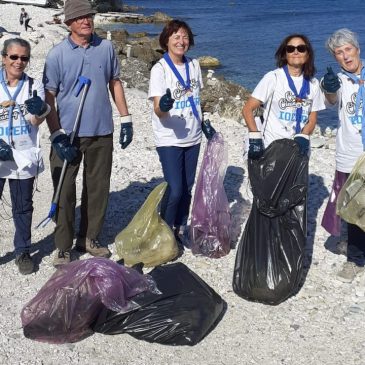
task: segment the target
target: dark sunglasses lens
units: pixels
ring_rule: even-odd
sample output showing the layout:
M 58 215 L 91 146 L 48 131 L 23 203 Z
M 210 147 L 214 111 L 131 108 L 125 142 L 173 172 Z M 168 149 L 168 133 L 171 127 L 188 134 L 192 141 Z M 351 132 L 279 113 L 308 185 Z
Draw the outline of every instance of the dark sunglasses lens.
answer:
M 295 46 L 291 45 L 287 45 L 286 48 L 286 52 L 289 53 L 293 53 L 297 48 L 297 51 L 301 53 L 305 53 L 307 50 L 307 49 L 306 45 L 301 45 Z
M 22 60 L 20 61 L 27 62 L 29 61 L 29 57 L 27 56 L 10 55 L 9 55 L 9 57 L 10 59 L 15 61 L 16 60 L 19 58 Z
M 306 45 L 300 45 L 296 47 L 298 51 L 298 52 L 302 53 L 306 52 L 307 48 Z

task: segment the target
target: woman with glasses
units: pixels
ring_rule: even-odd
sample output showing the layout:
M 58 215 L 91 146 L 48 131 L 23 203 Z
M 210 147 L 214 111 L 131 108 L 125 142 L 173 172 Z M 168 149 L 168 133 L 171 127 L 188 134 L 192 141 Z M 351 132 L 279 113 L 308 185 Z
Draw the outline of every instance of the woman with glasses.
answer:
M 43 121 L 50 110 L 49 106 L 44 102 L 44 89 L 42 83 L 29 77 L 24 71 L 28 65 L 30 57 L 30 44 L 25 40 L 18 38 L 5 40 L 1 53 L 2 59 L 2 67 L 0 71 L 0 199 L 7 179 L 9 184 L 13 219 L 15 226 L 14 244 L 16 257 L 15 262 L 21 274 L 31 274 L 34 270 L 34 265 L 30 255 L 31 239 L 31 227 L 33 207 L 32 198 L 35 178 L 44 168 L 39 145 L 38 125 Z M 6 210 L 3 209 L 5 202 L 3 198 L 3 206 L 0 217 L 5 218 Z
M 317 111 L 325 109 L 325 107 L 318 80 L 313 77 L 315 73 L 313 49 L 307 37 L 300 34 L 293 34 L 286 37 L 279 46 L 275 54 L 277 69 L 267 73 L 259 83 L 244 106 L 242 113 L 249 130 L 249 140 L 248 159 L 258 159 L 263 155 L 265 147 L 275 140 L 285 138 L 294 138 L 298 144 L 302 154 L 307 154 L 309 150 L 309 136 L 313 132 L 317 118 Z M 255 123 L 254 111 L 262 105 L 264 109 L 262 121 Z

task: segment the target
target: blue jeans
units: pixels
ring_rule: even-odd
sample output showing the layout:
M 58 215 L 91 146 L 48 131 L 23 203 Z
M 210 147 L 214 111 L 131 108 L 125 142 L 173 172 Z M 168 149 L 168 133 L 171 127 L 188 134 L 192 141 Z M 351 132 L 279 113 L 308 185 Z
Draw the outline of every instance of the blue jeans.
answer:
M 165 180 L 169 183 L 161 203 L 161 216 L 168 225 L 172 228 L 187 224 L 191 199 L 191 191 L 194 184 L 200 148 L 200 144 L 188 147 L 178 147 L 174 146 L 164 147 L 156 147 L 162 167 Z
M 27 179 L 8 179 L 9 183 L 12 206 L 12 212 L 15 229 L 14 241 L 15 253 L 17 256 L 25 252 L 29 252 L 31 245 L 31 230 L 33 207 L 33 203 L 32 199 L 33 193 L 34 177 Z M 6 180 L 5 178 L 0 178 L 0 198 L 1 198 Z

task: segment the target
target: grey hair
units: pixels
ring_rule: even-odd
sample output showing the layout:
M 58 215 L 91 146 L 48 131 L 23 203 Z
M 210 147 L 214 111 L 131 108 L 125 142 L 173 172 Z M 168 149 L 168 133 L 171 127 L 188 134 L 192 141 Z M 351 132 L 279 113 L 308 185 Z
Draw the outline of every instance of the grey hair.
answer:
M 357 34 L 353 32 L 346 28 L 341 28 L 333 33 L 327 40 L 325 44 L 326 48 L 334 55 L 335 51 L 335 49 L 342 46 L 346 44 L 350 44 L 357 48 L 358 49 L 360 49 L 358 38 Z
M 28 52 L 29 56 L 30 56 L 31 51 L 31 47 L 29 42 L 21 38 L 12 38 L 4 41 L 3 48 L 1 52 L 1 54 L 4 58 L 7 55 L 8 49 L 14 46 L 15 45 L 26 48 Z

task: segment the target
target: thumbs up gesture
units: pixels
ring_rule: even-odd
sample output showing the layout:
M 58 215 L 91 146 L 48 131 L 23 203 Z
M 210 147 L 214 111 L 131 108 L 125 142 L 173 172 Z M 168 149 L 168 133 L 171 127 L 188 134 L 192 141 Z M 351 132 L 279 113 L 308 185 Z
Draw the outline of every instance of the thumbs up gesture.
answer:
M 159 102 L 159 107 L 162 112 L 167 112 L 173 108 L 173 105 L 175 101 L 176 100 L 171 97 L 171 92 L 169 88 L 166 89 L 166 94 L 162 96 Z
M 33 97 L 25 101 L 25 105 L 29 113 L 38 116 L 42 116 L 48 111 L 48 107 L 46 103 L 38 96 L 37 97 L 37 92 L 35 89 L 33 92 Z
M 327 67 L 327 72 L 324 76 L 321 82 L 321 86 L 323 90 L 327 93 L 336 93 L 337 90 L 341 87 L 339 78 L 338 77 L 334 72 L 331 67 Z

